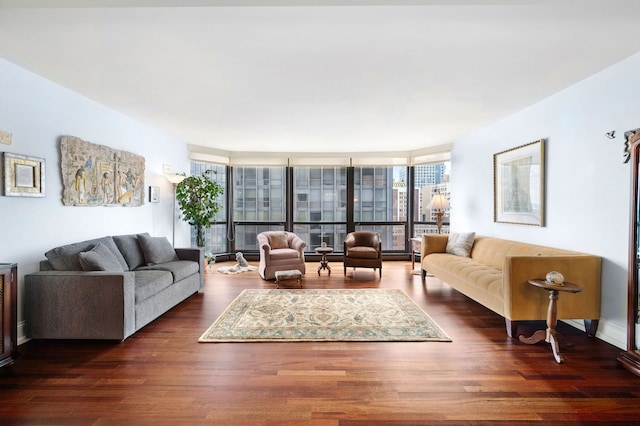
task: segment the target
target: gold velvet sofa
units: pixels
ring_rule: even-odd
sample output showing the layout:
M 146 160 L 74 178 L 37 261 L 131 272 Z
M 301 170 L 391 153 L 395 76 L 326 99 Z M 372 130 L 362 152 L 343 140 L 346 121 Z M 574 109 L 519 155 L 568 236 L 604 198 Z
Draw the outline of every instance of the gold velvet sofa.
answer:
M 423 281 L 428 272 L 462 293 L 505 318 L 507 334 L 511 337 L 517 337 L 518 321 L 546 319 L 549 302 L 549 293 L 528 283 L 529 279 L 544 279 L 548 271 L 562 272 L 566 281 L 582 286 L 583 291 L 575 294 L 561 293 L 557 306 L 557 319 L 583 319 L 588 336 L 595 336 L 600 313 L 601 271 L 601 258 L 593 255 L 484 236 L 475 236 L 469 257 L 446 253 L 449 235 L 422 235 L 421 264 Z

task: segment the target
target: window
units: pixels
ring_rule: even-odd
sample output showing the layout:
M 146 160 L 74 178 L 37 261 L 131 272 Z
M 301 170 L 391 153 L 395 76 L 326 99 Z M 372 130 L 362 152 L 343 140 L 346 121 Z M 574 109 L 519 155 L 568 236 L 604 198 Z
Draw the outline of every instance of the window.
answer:
M 444 194 L 448 201 L 450 198 L 450 188 L 449 184 L 450 162 L 441 162 L 414 166 L 414 235 L 417 236 L 428 233 L 437 233 L 437 210 L 430 208 L 430 202 L 434 195 L 438 193 Z M 449 233 L 449 208 L 443 212 L 443 220 L 442 233 Z
M 235 185 L 233 189 L 234 209 L 233 214 L 235 242 L 234 250 L 258 250 L 256 237 L 259 232 L 270 230 L 283 230 L 285 218 L 285 167 L 234 167 L 233 172 L 233 180 Z M 260 180 L 255 178 L 260 175 Z
M 392 251 L 405 251 L 407 242 L 407 215 L 402 213 L 406 208 L 406 167 L 393 167 L 378 166 L 374 167 L 355 167 L 354 172 L 354 221 L 356 225 L 356 230 L 370 230 L 380 233 L 383 245 L 383 250 Z
M 336 251 L 342 251 L 342 242 L 346 236 L 347 222 L 346 177 L 347 171 L 345 167 L 294 167 L 293 172 L 293 190 L 295 195 L 293 224 L 295 233 L 308 242 L 306 250 L 312 252 L 324 242 Z
M 226 198 L 223 194 L 218 201 L 222 205 L 222 209 L 215 216 L 211 226 L 205 229 L 205 239 L 206 243 L 205 252 L 218 253 L 223 253 L 228 251 L 226 243 L 226 234 L 227 224 L 226 217 L 227 211 Z M 206 170 L 211 170 L 210 177 L 224 188 L 226 193 L 227 184 L 226 180 L 226 166 L 200 162 L 192 162 L 190 172 L 192 176 L 202 176 Z M 196 246 L 196 235 L 195 228 L 192 226 L 190 237 L 192 246 Z
M 215 222 L 207 232 L 207 251 L 221 253 L 258 250 L 256 237 L 259 232 L 270 230 L 292 230 L 307 242 L 307 251 L 312 252 L 324 242 L 338 252 L 342 252 L 342 245 L 348 229 L 376 231 L 381 234 L 384 252 L 408 253 L 409 237 L 437 232 L 436 212 L 428 206 L 432 197 L 439 192 L 449 198 L 450 162 L 442 162 L 408 167 L 393 166 L 335 167 L 234 167 L 231 174 L 232 212 L 231 223 L 227 224 L 227 205 L 217 216 Z M 200 174 L 208 168 L 215 170 L 214 178 L 226 187 L 226 166 L 194 162 L 192 166 L 192 174 Z M 444 212 L 443 232 L 449 232 L 449 209 Z

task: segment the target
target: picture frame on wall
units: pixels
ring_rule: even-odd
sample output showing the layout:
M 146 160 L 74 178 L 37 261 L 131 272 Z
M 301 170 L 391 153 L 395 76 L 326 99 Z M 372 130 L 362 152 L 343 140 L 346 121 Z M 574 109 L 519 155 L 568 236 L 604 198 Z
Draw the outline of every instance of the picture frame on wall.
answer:
M 494 222 L 538 226 L 544 226 L 545 196 L 544 138 L 511 149 L 494 154 Z
M 149 202 L 154 203 L 158 203 L 159 201 L 159 187 L 155 186 L 149 186 Z
M 5 152 L 3 156 L 3 160 L 4 195 L 9 196 L 32 197 L 45 197 L 45 160 L 40 158 Z

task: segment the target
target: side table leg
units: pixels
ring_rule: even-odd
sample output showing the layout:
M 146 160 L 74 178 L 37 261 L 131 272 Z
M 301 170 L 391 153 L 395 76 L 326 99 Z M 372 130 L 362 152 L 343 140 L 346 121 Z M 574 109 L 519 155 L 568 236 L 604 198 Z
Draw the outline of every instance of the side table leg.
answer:
M 526 336 L 520 334 L 519 339 L 522 343 L 531 344 L 535 344 L 542 341 L 546 340 L 546 331 L 544 330 L 539 330 L 535 332 L 534 333 L 534 334 L 529 337 L 524 337 Z
M 563 358 L 560 354 L 556 333 L 553 329 L 549 334 L 549 340 L 548 340 L 551 346 L 553 353 L 554 359 L 555 357 L 556 362 L 560 364 L 563 363 Z

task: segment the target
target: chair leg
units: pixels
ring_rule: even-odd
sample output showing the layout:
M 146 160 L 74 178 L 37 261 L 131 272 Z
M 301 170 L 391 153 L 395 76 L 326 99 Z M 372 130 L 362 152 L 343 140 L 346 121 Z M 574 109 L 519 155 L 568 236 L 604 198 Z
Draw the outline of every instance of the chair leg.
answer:
M 514 321 L 505 318 L 505 322 L 507 334 L 510 338 L 517 338 L 518 321 Z
M 584 319 L 584 322 L 586 334 L 590 337 L 594 337 L 596 334 L 599 322 L 599 320 L 597 319 Z

